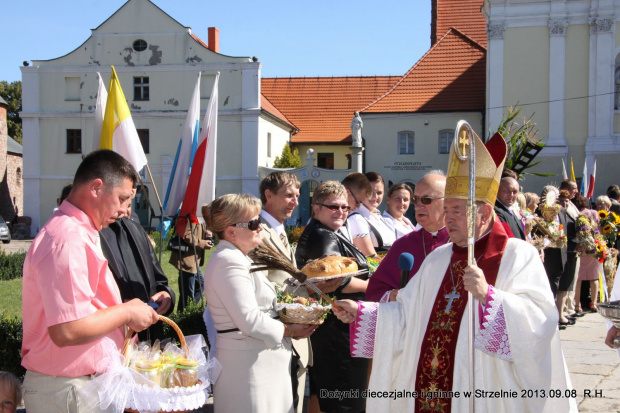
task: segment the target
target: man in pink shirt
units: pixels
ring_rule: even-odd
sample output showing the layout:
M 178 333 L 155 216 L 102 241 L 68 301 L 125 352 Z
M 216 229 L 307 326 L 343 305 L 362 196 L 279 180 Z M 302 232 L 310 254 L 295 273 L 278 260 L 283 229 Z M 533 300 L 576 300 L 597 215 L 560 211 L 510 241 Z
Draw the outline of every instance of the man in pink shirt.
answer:
M 102 341 L 104 337 L 110 337 L 120 348 L 124 338 L 123 325 L 140 332 L 158 320 L 157 315 L 153 309 L 138 299 L 122 303 L 117 285 L 101 250 L 98 231 L 125 213 L 137 180 L 137 174 L 132 165 L 115 152 L 101 149 L 85 157 L 76 172 L 71 192 L 35 238 L 26 256 L 23 274 L 23 325 L 22 364 L 27 370 L 24 382 L 24 399 L 28 412 L 80 412 L 90 409 L 78 396 L 77 389 L 87 382 L 97 369 L 97 363 L 104 357 Z

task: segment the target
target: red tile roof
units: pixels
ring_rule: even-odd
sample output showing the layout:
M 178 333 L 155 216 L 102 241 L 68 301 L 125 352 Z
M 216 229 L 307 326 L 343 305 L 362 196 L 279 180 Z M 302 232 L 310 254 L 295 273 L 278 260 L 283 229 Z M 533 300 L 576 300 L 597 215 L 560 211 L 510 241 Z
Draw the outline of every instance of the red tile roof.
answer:
M 191 33 L 191 37 L 204 47 L 207 48 L 208 48 L 208 45 L 201 39 L 197 36 L 195 34 Z
M 386 92 L 402 77 L 399 76 L 377 76 L 373 77 L 324 77 L 302 78 L 263 78 L 261 84 L 261 90 L 264 96 L 300 130 L 292 138 L 293 143 L 317 142 L 326 143 L 344 143 L 351 142 L 350 124 L 355 112 Z
M 273 105 L 262 93 L 261 95 L 261 109 L 269 113 L 283 122 L 291 126 L 292 128 L 297 129 L 293 123 Z
M 359 112 L 370 113 L 417 112 L 437 112 L 483 110 L 485 106 L 486 68 L 486 49 L 456 29 L 451 28 L 389 91 L 375 101 L 362 108 Z
M 483 6 L 484 0 L 432 0 L 431 42 L 433 46 L 439 39 L 445 33 L 451 28 L 457 29 L 481 45 L 486 48 L 487 44 L 486 25 L 486 20 L 481 10 Z

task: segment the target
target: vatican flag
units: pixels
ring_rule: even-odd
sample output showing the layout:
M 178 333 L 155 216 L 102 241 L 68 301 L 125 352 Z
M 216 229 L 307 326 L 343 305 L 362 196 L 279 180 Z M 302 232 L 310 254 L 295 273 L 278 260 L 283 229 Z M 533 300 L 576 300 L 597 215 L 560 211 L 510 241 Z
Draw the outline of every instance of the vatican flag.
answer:
M 112 72 L 108 91 L 108 95 L 100 137 L 99 149 L 110 149 L 120 154 L 133 165 L 136 171 L 140 171 L 147 163 L 147 160 L 134 124 L 130 112 L 114 67 L 112 65 Z

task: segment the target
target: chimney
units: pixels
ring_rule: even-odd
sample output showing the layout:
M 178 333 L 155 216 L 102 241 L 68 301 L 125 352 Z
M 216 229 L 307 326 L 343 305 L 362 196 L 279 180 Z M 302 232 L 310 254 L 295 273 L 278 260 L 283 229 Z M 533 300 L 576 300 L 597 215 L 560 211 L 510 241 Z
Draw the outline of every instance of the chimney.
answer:
M 209 27 L 208 30 L 208 48 L 213 51 L 217 53 L 219 53 L 219 30 L 215 27 Z

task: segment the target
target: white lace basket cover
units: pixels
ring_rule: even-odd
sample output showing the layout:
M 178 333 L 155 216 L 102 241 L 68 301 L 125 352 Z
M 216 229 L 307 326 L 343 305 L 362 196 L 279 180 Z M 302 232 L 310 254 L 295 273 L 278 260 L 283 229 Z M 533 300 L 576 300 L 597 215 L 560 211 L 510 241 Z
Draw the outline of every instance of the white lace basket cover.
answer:
M 120 413 L 128 409 L 142 413 L 161 412 L 180 412 L 194 410 L 203 406 L 208 398 L 206 390 L 209 385 L 215 382 L 221 371 L 221 366 L 217 360 L 202 352 L 206 345 L 203 335 L 195 335 L 186 337 L 189 358 L 198 361 L 198 384 L 191 387 L 162 388 L 152 382 L 133 369 L 124 365 L 125 357 L 118 349 L 114 341 L 108 338 L 103 338 L 106 351 L 106 356 L 99 362 L 96 377 L 79 390 L 80 395 L 95 412 L 107 412 Z

